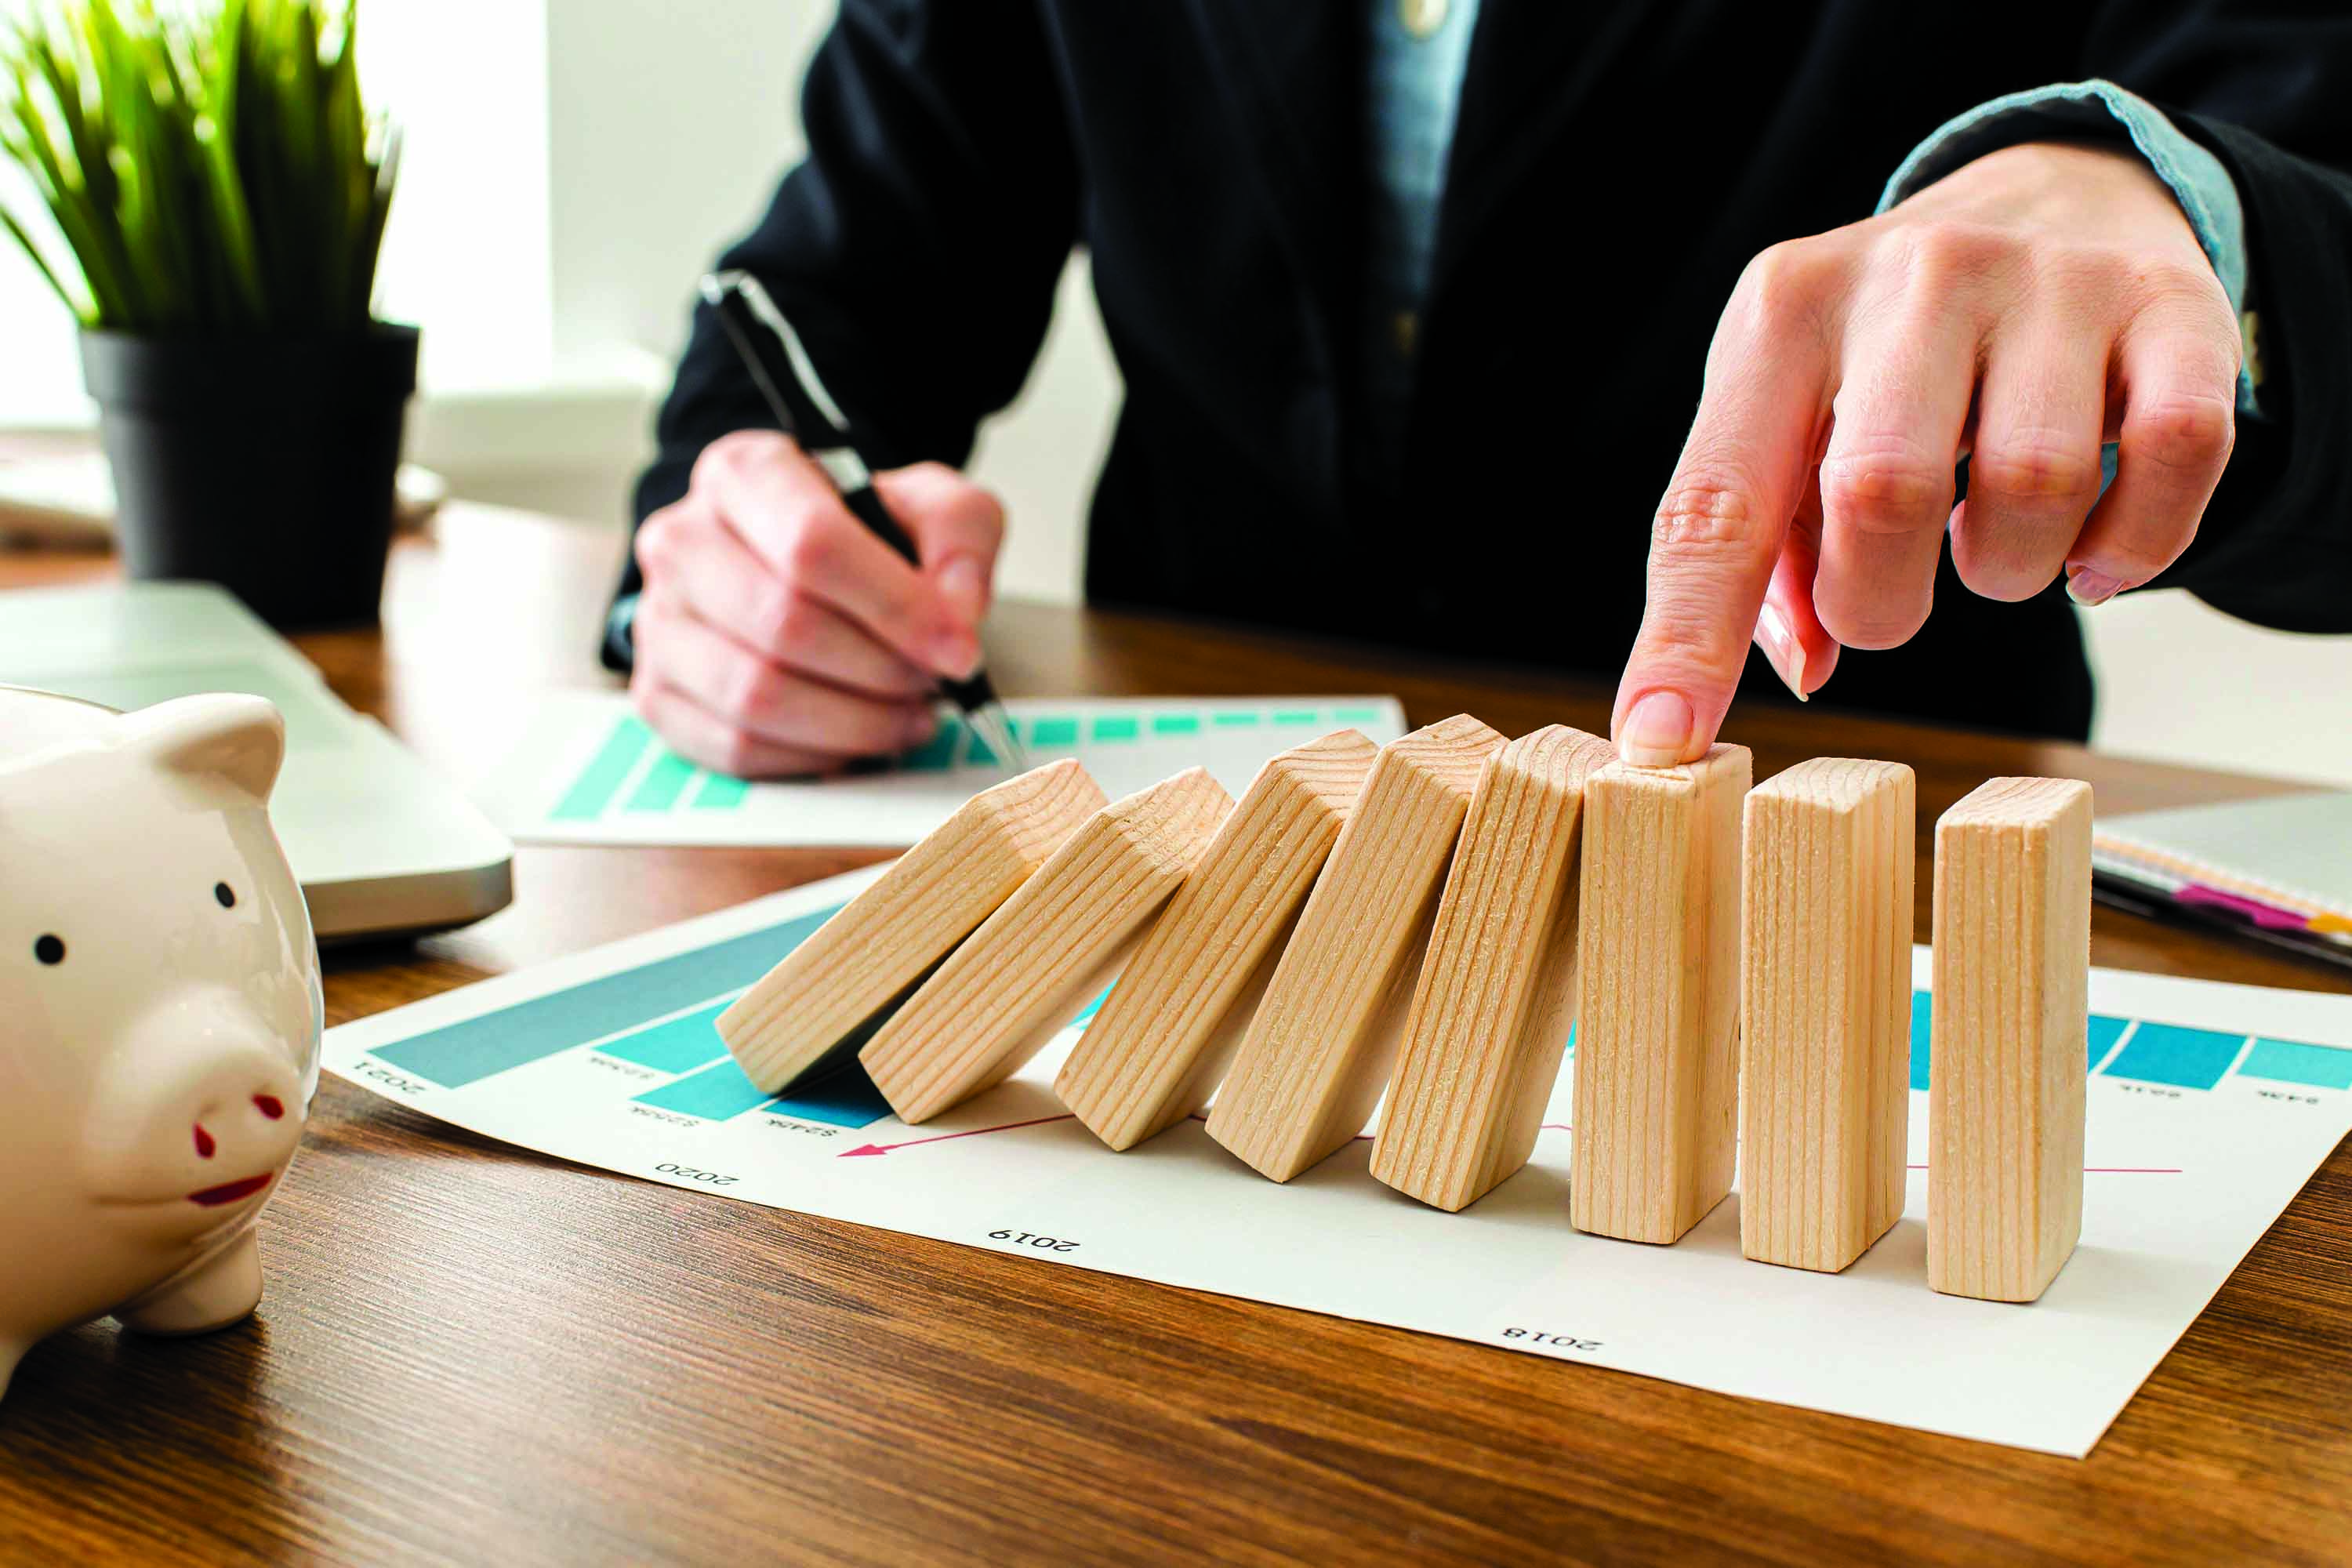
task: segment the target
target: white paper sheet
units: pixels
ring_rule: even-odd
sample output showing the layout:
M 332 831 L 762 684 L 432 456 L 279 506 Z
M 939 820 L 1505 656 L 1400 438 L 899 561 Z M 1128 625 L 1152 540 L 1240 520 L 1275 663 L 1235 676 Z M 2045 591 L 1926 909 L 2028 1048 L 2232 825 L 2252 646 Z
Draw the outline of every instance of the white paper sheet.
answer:
M 478 804 L 510 837 L 522 841 L 646 845 L 817 846 L 910 844 L 936 827 L 972 794 L 1010 776 L 956 718 L 949 717 L 933 743 L 889 766 L 844 778 L 749 784 L 708 773 L 672 754 L 633 715 L 625 696 L 572 691 L 539 705 L 505 756 L 472 787 Z M 1112 799 L 1147 788 L 1189 766 L 1204 765 L 1237 797 L 1267 757 L 1319 735 L 1352 727 L 1381 745 L 1404 733 L 1402 707 L 1388 696 L 1253 700 L 1013 700 L 1007 707 L 1032 764 L 1076 755 Z
M 1570 1359 L 1739 1394 L 2063 1455 L 2083 1456 L 2352 1121 L 2352 998 L 2094 971 L 2085 1213 L 2081 1247 L 2039 1303 L 2016 1307 L 1936 1295 L 1925 1276 L 1926 1007 L 1916 1000 L 1911 1181 L 1906 1218 L 1843 1276 L 1750 1264 L 1739 1256 L 1737 1194 L 1675 1247 L 1657 1247 L 1581 1236 L 1567 1221 L 1571 1073 L 1564 1071 L 1532 1164 L 1467 1210 L 1449 1215 L 1374 1183 L 1361 1140 L 1286 1186 L 1267 1182 L 1224 1153 L 1192 1121 L 1125 1154 L 1106 1151 L 1054 1100 L 1050 1081 L 1079 1024 L 1007 1084 L 920 1128 L 898 1123 L 859 1073 L 778 1101 L 750 1089 L 710 1027 L 715 1012 L 876 874 L 868 869 L 441 995 L 329 1032 L 325 1065 L 349 1080 L 460 1126 L 583 1163 L 694 1190 L 1086 1268 Z M 1928 952 L 1915 952 L 1915 984 L 1927 984 Z

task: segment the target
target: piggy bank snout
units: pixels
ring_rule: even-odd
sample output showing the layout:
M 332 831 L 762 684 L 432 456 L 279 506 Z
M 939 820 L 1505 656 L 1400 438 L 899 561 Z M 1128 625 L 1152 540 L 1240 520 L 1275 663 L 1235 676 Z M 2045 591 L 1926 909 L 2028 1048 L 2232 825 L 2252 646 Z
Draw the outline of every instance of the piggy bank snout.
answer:
M 216 1016 L 190 1029 L 187 1019 L 159 1018 L 116 1057 L 91 1103 L 84 1147 L 94 1185 L 110 1200 L 134 1203 L 191 1203 L 200 1207 L 257 1196 L 292 1156 L 304 1114 L 299 1079 L 284 1048 L 262 1032 L 257 1020 L 224 1020 Z

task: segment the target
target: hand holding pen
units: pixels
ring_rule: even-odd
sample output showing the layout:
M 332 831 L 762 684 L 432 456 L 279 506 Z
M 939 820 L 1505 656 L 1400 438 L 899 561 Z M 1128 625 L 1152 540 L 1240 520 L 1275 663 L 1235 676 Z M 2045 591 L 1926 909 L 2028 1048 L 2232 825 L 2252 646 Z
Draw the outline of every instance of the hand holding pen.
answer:
M 836 771 L 856 758 L 896 752 L 920 742 L 935 727 L 935 695 L 940 681 L 971 675 L 982 662 L 977 633 L 1002 533 L 1002 510 L 989 494 L 943 465 L 927 464 L 873 475 L 872 494 L 917 547 L 918 566 L 880 541 L 850 508 L 818 458 L 775 430 L 745 430 L 715 441 L 698 462 L 688 495 L 646 520 L 635 546 L 647 583 L 635 625 L 637 671 L 632 686 L 639 709 L 675 748 L 703 764 L 753 777 Z

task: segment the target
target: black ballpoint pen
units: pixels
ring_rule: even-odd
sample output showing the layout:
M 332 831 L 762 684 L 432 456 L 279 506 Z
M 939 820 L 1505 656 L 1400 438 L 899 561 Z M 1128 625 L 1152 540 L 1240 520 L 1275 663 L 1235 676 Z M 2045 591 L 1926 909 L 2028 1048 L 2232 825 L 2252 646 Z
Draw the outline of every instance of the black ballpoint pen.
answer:
M 825 387 L 794 330 L 756 277 L 738 269 L 706 275 L 700 288 L 782 430 L 799 441 L 840 491 L 845 507 L 874 534 L 911 564 L 920 566 L 919 550 L 873 489 L 870 468 L 856 447 L 846 416 Z M 970 726 L 1004 766 L 1018 772 L 1027 763 L 1011 720 L 983 668 L 976 668 L 968 678 L 941 678 L 939 689 L 961 710 Z

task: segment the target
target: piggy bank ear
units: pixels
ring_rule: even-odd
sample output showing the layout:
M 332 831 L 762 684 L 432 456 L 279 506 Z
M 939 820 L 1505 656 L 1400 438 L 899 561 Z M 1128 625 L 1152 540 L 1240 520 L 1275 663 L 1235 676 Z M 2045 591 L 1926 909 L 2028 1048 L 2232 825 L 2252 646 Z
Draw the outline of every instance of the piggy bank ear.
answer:
M 191 778 L 225 784 L 265 805 L 283 762 L 286 734 L 282 717 L 270 702 L 255 696 L 221 694 L 192 697 L 163 702 L 124 717 L 119 742 L 152 759 L 161 769 Z

